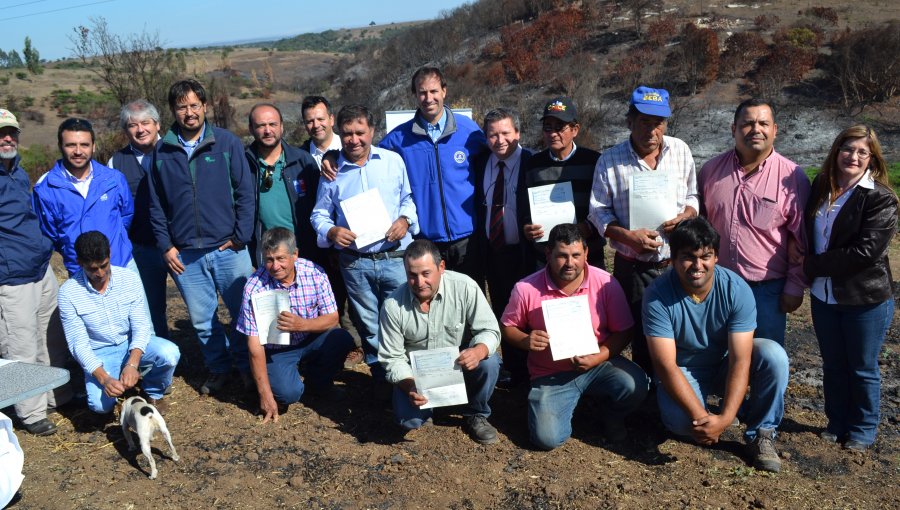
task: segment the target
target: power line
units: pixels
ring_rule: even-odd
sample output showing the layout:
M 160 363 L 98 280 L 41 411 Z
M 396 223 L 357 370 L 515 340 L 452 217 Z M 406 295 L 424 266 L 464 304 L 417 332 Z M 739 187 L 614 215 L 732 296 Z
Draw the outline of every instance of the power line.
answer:
M 6 6 L 6 8 L 13 8 L 21 6 L 29 5 L 46 1 L 47 0 L 33 0 L 35 1 L 26 2 L 9 6 Z
M 116 1 L 117 0 L 102 0 L 99 1 L 71 6 L 55 9 L 43 11 L 5 18 L 0 18 L 0 21 L 5 21 L 40 15 L 58 12 L 73 9 Z M 44 0 L 39 0 L 30 3 L 36 3 Z M 24 3 L 19 5 L 25 5 Z

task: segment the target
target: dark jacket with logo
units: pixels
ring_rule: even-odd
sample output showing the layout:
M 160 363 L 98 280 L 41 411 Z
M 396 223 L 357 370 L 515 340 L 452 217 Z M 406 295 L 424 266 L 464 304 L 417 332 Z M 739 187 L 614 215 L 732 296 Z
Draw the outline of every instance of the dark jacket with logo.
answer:
M 255 205 L 254 184 L 240 140 L 229 131 L 206 124 L 203 136 L 189 159 L 177 136 L 177 124 L 173 126 L 157 144 L 150 181 L 150 217 L 158 247 L 165 252 L 173 246 L 179 249 L 208 249 L 220 246 L 230 239 L 238 246 L 248 243 L 252 237 Z
M 11 171 L 7 172 L 5 165 L 0 165 L 0 286 L 10 286 L 38 282 L 43 278 L 47 270 L 52 251 L 51 241 L 42 234 L 37 215 L 34 210 L 32 203 L 31 184 L 27 174 L 19 165 L 21 158 L 17 156 L 12 162 Z
M 324 251 L 317 246 L 316 233 L 312 227 L 310 218 L 315 202 L 320 175 L 318 166 L 314 158 L 306 151 L 290 145 L 282 141 L 281 144 L 285 159 L 285 165 L 282 171 L 282 177 L 290 199 L 295 234 L 300 256 L 323 265 Z M 259 210 L 258 191 L 260 170 L 255 142 L 246 148 L 245 154 L 252 176 L 256 206 L 254 215 L 255 223 L 251 245 L 254 260 L 257 267 L 262 263 L 258 245 L 262 232 L 262 225 L 259 219 Z
M 892 296 L 892 277 L 887 253 L 890 242 L 897 231 L 898 209 L 897 198 L 890 189 L 877 182 L 872 190 L 857 185 L 847 201 L 840 209 L 834 221 L 826 252 L 815 254 L 814 239 L 815 215 L 818 206 L 811 197 L 805 209 L 805 221 L 808 242 L 807 253 L 804 260 L 804 272 L 810 279 L 818 277 L 831 277 L 834 297 L 839 304 L 852 305 L 876 304 L 884 301 Z M 818 189 L 819 180 L 825 177 L 819 174 L 813 184 L 813 190 Z

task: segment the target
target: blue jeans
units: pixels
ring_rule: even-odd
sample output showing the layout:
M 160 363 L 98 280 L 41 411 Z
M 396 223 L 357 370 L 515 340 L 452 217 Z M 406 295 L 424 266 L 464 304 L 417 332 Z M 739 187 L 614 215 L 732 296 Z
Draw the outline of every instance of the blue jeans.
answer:
M 619 355 L 585 372 L 565 371 L 533 379 L 528 397 L 529 404 L 528 423 L 531 441 L 537 447 L 546 450 L 551 450 L 563 444 L 572 434 L 571 420 L 577 404 L 583 395 L 599 398 L 604 402 L 605 419 L 620 420 L 637 408 L 646 397 L 649 387 L 649 378 L 638 365 Z
M 754 338 L 749 378 L 749 398 L 744 401 L 739 412 L 742 421 L 746 424 L 745 438 L 749 443 L 756 437 L 758 429 L 768 429 L 775 430 L 781 422 L 784 411 L 784 394 L 789 380 L 789 362 L 786 352 L 776 341 L 762 338 Z M 681 367 L 682 372 L 699 400 L 705 407 L 709 395 L 723 395 L 729 369 L 727 357 L 716 366 L 699 368 Z M 692 417 L 669 396 L 662 384 L 657 380 L 657 399 L 662 421 L 667 429 L 679 436 L 691 436 L 692 426 Z
M 222 374 L 230 372 L 233 360 L 239 371 L 249 374 L 249 361 L 245 337 L 236 331 L 233 326 L 238 316 L 241 303 L 243 287 L 253 270 L 246 247 L 239 251 L 228 249 L 220 251 L 216 248 L 206 249 L 183 249 L 178 256 L 185 268 L 182 274 L 172 276 L 182 295 L 193 326 L 197 333 L 206 368 L 212 373 Z M 226 337 L 224 329 L 218 318 L 218 292 L 232 319 L 232 339 Z
M 758 338 L 765 338 L 773 340 L 783 347 L 785 342 L 786 320 L 786 314 L 780 310 L 780 300 L 786 281 L 785 277 L 766 281 L 762 283 L 750 285 L 755 299 L 757 311 L 757 326 L 754 336 Z
M 823 361 L 823 386 L 825 401 L 825 413 L 828 420 L 827 430 L 841 439 L 854 440 L 869 446 L 874 443 L 880 418 L 880 386 L 881 378 L 878 360 L 884 338 L 893 317 L 894 305 L 893 299 L 874 305 L 851 305 L 827 304 L 812 295 L 811 300 L 812 319 Z
M 344 329 L 333 329 L 309 338 L 301 345 L 283 348 L 266 348 L 266 366 L 270 387 L 277 402 L 284 404 L 290 404 L 299 401 L 306 386 L 319 390 L 331 386 L 335 375 L 342 369 L 347 353 L 355 347 L 352 336 Z M 303 381 L 297 366 L 302 363 Z
M 142 376 L 142 387 L 149 397 L 156 399 L 162 398 L 165 390 L 171 385 L 174 372 L 180 358 L 179 348 L 171 341 L 151 335 L 148 345 L 139 362 L 139 371 Z M 100 359 L 106 372 L 112 377 L 118 379 L 121 373 L 122 366 L 126 364 L 129 356 L 130 346 L 129 341 L 116 345 L 108 345 L 94 350 L 94 354 Z M 85 371 L 84 375 L 88 407 L 95 413 L 109 413 L 113 409 L 117 398 L 108 396 L 103 393 L 103 387 L 93 375 Z
M 141 278 L 155 334 L 161 337 L 168 338 L 169 334 L 167 322 L 166 308 L 168 267 L 164 260 L 160 251 L 157 247 L 137 244 L 133 244 L 132 255 Z
M 492 413 L 489 402 L 495 387 L 500 371 L 500 357 L 495 353 L 481 361 L 476 369 L 469 371 L 463 371 L 468 400 L 468 404 L 461 406 L 463 416 L 472 416 L 476 415 L 487 417 Z M 410 430 L 420 428 L 433 414 L 433 409 L 421 409 L 411 403 L 407 395 L 395 385 L 392 396 L 395 420 L 403 429 Z
M 377 356 L 379 340 L 378 334 L 380 309 L 385 300 L 400 286 L 407 280 L 402 257 L 389 258 L 378 260 L 357 256 L 345 250 L 340 252 L 339 261 L 350 304 L 356 313 L 357 321 L 356 328 L 362 340 L 362 347 L 365 354 L 365 361 L 369 365 L 373 378 L 377 380 L 385 380 L 385 369 L 378 363 Z

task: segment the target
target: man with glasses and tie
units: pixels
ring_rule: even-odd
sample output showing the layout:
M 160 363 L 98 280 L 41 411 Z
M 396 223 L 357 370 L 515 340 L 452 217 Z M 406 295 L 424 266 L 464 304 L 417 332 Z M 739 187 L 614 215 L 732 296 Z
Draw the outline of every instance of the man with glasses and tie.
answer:
M 524 236 L 530 245 L 525 258 L 525 275 L 546 266 L 545 242 L 537 242 L 545 235 L 544 225 L 536 224 L 532 221 L 527 188 L 565 182 L 571 182 L 575 212 L 575 221 L 589 249 L 589 264 L 605 270 L 604 249 L 605 242 L 588 221 L 589 202 L 595 164 L 600 156 L 599 152 L 576 145 L 575 140 L 579 133 L 580 126 L 577 119 L 577 108 L 574 101 L 567 97 L 556 97 L 544 105 L 541 116 L 543 141 L 546 148 L 529 159 L 527 166 L 523 167 L 524 175 L 523 184 L 517 198 L 517 212 Z
M 810 191 L 810 182 L 800 167 L 774 150 L 777 128 L 773 107 L 763 99 L 753 98 L 744 101 L 737 107 L 731 128 L 736 147 L 705 163 L 698 176 L 698 189 L 700 193 L 702 210 L 722 238 L 718 264 L 737 273 L 749 284 L 756 302 L 757 316 L 756 337 L 771 339 L 785 346 L 786 314 L 795 311 L 802 304 L 804 289 L 808 287 L 801 261 L 791 261 L 788 246 L 805 247 L 803 213 Z
M 160 115 L 156 107 L 144 99 L 138 99 L 123 106 L 120 112 L 120 125 L 129 143 L 114 153 L 107 163 L 108 167 L 119 170 L 126 177 L 134 204 L 134 214 L 129 231 L 129 238 L 132 244 L 132 255 L 137 266 L 145 293 L 155 334 L 163 338 L 169 338 L 166 313 L 166 290 L 168 269 L 156 244 L 149 218 L 149 189 L 148 176 L 153 160 L 153 152 L 159 139 Z
M 232 338 L 228 338 L 216 314 L 220 295 L 234 322 L 239 315 L 243 287 L 253 270 L 246 245 L 252 237 L 255 205 L 254 184 L 240 140 L 233 133 L 206 123 L 207 93 L 199 82 L 189 79 L 175 83 L 169 90 L 168 101 L 176 121 L 159 142 L 150 181 L 151 221 L 157 243 L 180 291 L 201 344 L 201 350 L 209 375 L 199 391 L 205 394 L 216 393 L 226 384 L 234 361 L 247 388 L 252 386 L 246 340 L 232 329 Z
M 485 115 L 482 126 L 488 142 L 489 151 L 484 151 L 472 159 L 475 179 L 476 229 L 480 254 L 492 310 L 498 321 L 504 310 L 514 284 L 527 274 L 523 264 L 524 246 L 521 242 L 521 229 L 517 221 L 517 197 L 520 192 L 521 169 L 526 165 L 532 153 L 519 145 L 520 135 L 519 115 L 509 110 L 498 107 Z M 503 384 L 514 386 L 528 381 L 525 352 L 501 341 L 503 366 L 507 373 L 501 376 Z
M 325 252 L 317 246 L 316 233 L 308 220 L 314 207 L 320 174 L 316 161 L 308 152 L 288 144 L 283 139 L 283 120 L 281 112 L 274 104 L 260 103 L 253 107 L 248 116 L 249 128 L 254 140 L 247 148 L 245 153 L 257 192 L 255 223 L 253 242 L 255 266 L 261 267 L 261 252 L 258 243 L 264 232 L 275 227 L 284 227 L 295 234 L 299 256 L 325 267 Z

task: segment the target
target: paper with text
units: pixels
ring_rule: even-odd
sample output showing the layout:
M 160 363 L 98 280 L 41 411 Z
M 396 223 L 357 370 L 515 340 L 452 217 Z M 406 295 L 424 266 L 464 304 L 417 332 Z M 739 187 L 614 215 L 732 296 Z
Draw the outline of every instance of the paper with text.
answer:
M 391 226 L 392 222 L 377 187 L 366 191 L 341 201 L 340 205 L 351 231 L 357 236 L 353 244 L 356 249 L 361 249 L 385 239 L 385 235 Z
M 290 345 L 290 333 L 277 329 L 277 323 L 278 315 L 283 311 L 290 311 L 290 301 L 289 290 L 267 290 L 253 295 L 251 299 L 261 345 L 271 344 L 276 345 Z
M 662 223 L 672 219 L 677 215 L 677 205 L 676 194 L 673 183 L 669 180 L 670 172 L 658 171 L 647 171 L 643 172 L 635 172 L 631 178 L 631 186 L 629 192 L 629 230 L 643 229 L 658 230 Z
M 599 345 L 592 327 L 588 296 L 583 295 L 565 298 L 544 300 L 541 306 L 553 360 L 567 359 L 576 356 L 599 353 Z
M 428 401 L 421 409 L 458 405 L 468 403 L 464 378 L 461 368 L 455 361 L 459 356 L 459 347 L 447 347 L 428 350 L 411 351 L 409 355 L 417 392 L 424 396 Z
M 541 225 L 544 233 L 543 237 L 535 242 L 544 242 L 548 239 L 550 230 L 557 225 L 567 223 L 576 223 L 574 200 L 571 182 L 567 181 L 547 185 L 529 188 L 528 193 L 532 224 Z

